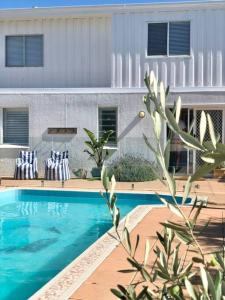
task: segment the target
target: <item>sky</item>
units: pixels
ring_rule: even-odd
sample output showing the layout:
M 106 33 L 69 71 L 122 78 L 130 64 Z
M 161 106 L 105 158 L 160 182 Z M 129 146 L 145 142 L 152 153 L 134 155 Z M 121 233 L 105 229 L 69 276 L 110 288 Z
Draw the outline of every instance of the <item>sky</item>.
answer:
M 171 2 L 180 1 L 178 0 L 0 0 L 0 9 L 9 8 L 28 8 L 36 6 L 39 7 L 60 6 L 68 6 L 87 5 L 92 5 L 113 4 L 135 3 L 164 2 Z

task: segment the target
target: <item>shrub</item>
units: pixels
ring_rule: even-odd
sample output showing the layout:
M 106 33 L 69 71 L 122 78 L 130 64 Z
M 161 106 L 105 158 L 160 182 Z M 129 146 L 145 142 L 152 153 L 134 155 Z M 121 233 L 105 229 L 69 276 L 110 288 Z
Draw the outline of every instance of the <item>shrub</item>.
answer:
M 153 172 L 152 170 L 152 166 L 153 164 L 146 160 L 140 157 L 136 157 L 131 155 L 125 155 L 125 156 L 112 163 L 109 168 L 109 174 L 114 174 L 115 177 L 117 181 L 124 182 L 136 182 L 151 181 L 155 179 L 156 179 L 156 177 Z

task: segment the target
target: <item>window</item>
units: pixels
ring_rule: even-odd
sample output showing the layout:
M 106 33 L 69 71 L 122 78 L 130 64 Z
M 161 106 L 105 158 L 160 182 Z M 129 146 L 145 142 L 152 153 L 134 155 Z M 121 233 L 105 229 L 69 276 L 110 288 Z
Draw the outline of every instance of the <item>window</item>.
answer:
M 18 145 L 23 145 L 25 146 L 29 144 L 29 114 L 28 109 L 12 108 L 4 108 L 3 111 L 3 143 Z
M 182 22 L 156 23 L 148 23 L 148 47 L 147 52 L 148 56 L 161 55 L 190 55 L 190 21 L 184 21 Z
M 113 130 L 113 133 L 110 138 L 109 141 L 108 145 L 111 146 L 116 146 L 117 142 L 117 108 L 99 108 L 99 137 L 101 137 L 104 132 L 108 130 Z
M 155 23 L 153 24 L 148 24 L 148 55 L 167 55 L 167 23 Z
M 27 35 L 23 36 L 19 35 L 20 36 L 6 36 L 6 66 L 9 67 L 42 67 L 43 65 L 43 35 Z

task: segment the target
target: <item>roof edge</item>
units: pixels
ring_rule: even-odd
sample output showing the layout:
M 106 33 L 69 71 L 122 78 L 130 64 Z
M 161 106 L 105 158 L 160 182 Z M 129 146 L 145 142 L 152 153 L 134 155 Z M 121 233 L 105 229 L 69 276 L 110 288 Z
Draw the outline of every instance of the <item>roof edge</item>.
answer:
M 192 1 L 172 2 L 144 3 L 120 4 L 91 5 L 73 6 L 40 7 L 28 8 L 3 9 L 0 9 L 0 19 L 3 20 L 11 19 L 15 20 L 18 19 L 37 18 L 60 17 L 70 17 L 78 15 L 103 14 L 112 14 L 118 12 L 126 12 L 138 10 L 151 9 L 177 9 L 175 10 L 182 9 L 205 8 L 221 7 L 225 7 L 225 0 L 204 0 L 196 1 Z

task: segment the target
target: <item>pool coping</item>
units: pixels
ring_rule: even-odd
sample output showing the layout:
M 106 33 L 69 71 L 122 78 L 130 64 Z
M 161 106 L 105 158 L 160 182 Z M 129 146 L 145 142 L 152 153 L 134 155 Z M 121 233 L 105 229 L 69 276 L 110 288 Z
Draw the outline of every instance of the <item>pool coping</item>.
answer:
M 119 242 L 112 237 L 115 233 L 114 227 L 107 232 L 89 247 L 79 256 L 75 259 L 52 279 L 40 289 L 32 296 L 27 300 L 65 300 L 69 298 L 90 276 L 105 259 L 111 254 L 114 249 L 118 246 Z M 121 221 L 119 227 L 120 232 L 123 228 L 128 215 L 129 219 L 127 226 L 129 231 L 132 231 L 143 219 L 151 210 L 155 206 L 151 205 L 140 205 L 135 208 L 125 217 Z

